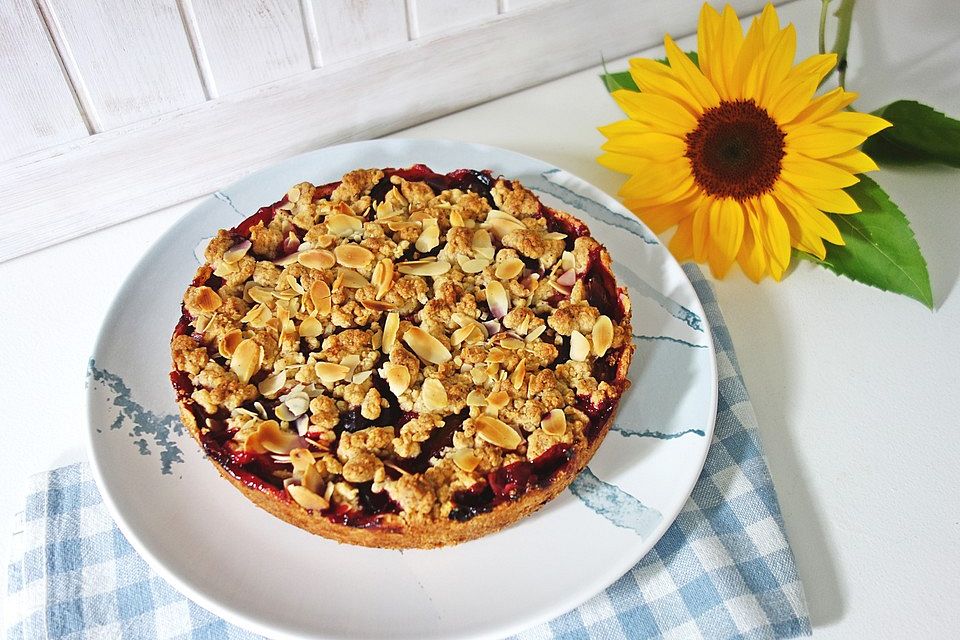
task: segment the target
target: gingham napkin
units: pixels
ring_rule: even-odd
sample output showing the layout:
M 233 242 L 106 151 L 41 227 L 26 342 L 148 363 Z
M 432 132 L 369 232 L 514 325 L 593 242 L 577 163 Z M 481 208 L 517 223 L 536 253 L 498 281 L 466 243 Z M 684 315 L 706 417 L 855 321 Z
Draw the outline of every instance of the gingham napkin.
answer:
M 687 272 L 703 304 L 714 335 L 719 367 L 719 403 L 716 429 L 703 472 L 681 514 L 652 551 L 615 584 L 580 607 L 556 619 L 519 635 L 523 640 L 565 638 L 635 639 L 640 638 L 786 638 L 811 634 L 804 594 L 784 530 L 776 494 L 761 451 L 755 419 L 726 328 L 712 291 L 697 268 L 687 266 Z M 32 477 L 24 511 L 17 515 L 5 606 L 8 640 L 55 638 L 178 638 L 243 639 L 258 637 L 231 625 L 186 599 L 150 570 L 123 537 L 111 519 L 85 464 L 76 464 Z

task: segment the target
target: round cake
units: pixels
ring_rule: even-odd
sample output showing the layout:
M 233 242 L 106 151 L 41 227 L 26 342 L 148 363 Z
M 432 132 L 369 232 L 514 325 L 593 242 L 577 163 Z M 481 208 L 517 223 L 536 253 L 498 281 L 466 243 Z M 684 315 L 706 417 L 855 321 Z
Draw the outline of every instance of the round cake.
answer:
M 512 524 L 559 494 L 587 464 L 608 431 L 618 402 L 628 385 L 627 372 L 633 353 L 629 298 L 613 276 L 610 257 L 581 220 L 545 205 L 517 181 L 466 168 L 443 175 L 419 164 L 406 169 L 359 169 L 327 185 L 297 184 L 276 203 L 262 208 L 233 229 L 220 230 L 205 249 L 205 262 L 183 296 L 182 316 L 172 335 L 172 379 L 182 420 L 221 474 L 258 506 L 305 530 L 346 543 L 388 548 L 437 547 L 475 538 Z

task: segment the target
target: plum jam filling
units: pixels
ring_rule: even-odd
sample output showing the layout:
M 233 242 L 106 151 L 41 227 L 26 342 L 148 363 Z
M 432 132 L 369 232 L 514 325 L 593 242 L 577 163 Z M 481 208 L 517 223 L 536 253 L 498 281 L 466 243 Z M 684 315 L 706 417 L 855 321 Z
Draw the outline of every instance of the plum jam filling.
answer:
M 488 473 L 486 479 L 477 483 L 469 489 L 455 493 L 452 501 L 454 506 L 449 515 L 450 519 L 462 522 L 469 520 L 479 514 L 491 511 L 497 505 L 520 498 L 530 490 L 548 485 L 573 457 L 572 444 L 556 444 L 532 461 L 520 461 Z
M 438 174 L 425 165 L 418 164 L 405 169 L 384 168 L 384 177 L 371 189 L 370 194 L 372 201 L 376 204 L 382 202 L 394 186 L 390 181 L 391 177 L 395 175 L 408 181 L 425 182 L 436 194 L 445 190 L 456 189 L 463 191 L 471 191 L 485 198 L 491 206 L 494 206 L 491 194 L 491 190 L 495 182 L 489 170 L 481 171 L 466 169 L 457 170 L 447 174 Z

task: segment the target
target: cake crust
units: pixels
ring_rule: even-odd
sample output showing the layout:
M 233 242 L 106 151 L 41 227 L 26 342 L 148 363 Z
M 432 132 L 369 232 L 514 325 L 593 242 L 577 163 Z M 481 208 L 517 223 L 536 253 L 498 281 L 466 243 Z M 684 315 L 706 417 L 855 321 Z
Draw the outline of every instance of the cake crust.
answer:
M 328 186 L 297 185 L 281 200 L 214 238 L 184 300 L 183 316 L 172 337 L 173 379 L 182 421 L 221 475 L 257 506 L 295 526 L 343 543 L 386 548 L 429 548 L 455 544 L 497 531 L 533 513 L 564 490 L 589 461 L 606 435 L 623 392 L 633 352 L 629 297 L 616 284 L 609 255 L 577 217 L 545 206 L 518 183 L 467 169 L 441 176 L 420 165 L 404 170 L 359 170 Z

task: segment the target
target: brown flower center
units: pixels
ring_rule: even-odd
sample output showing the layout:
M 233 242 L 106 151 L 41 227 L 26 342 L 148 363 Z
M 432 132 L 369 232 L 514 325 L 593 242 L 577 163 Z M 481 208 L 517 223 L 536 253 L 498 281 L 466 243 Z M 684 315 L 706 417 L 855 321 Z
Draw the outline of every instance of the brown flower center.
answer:
M 768 113 L 752 100 L 723 101 L 717 106 L 706 110 L 699 119 L 697 128 L 686 136 L 687 150 L 685 156 L 690 159 L 695 182 L 706 192 L 716 197 L 729 197 L 742 201 L 771 190 L 781 172 L 781 161 L 784 156 L 784 133 Z

